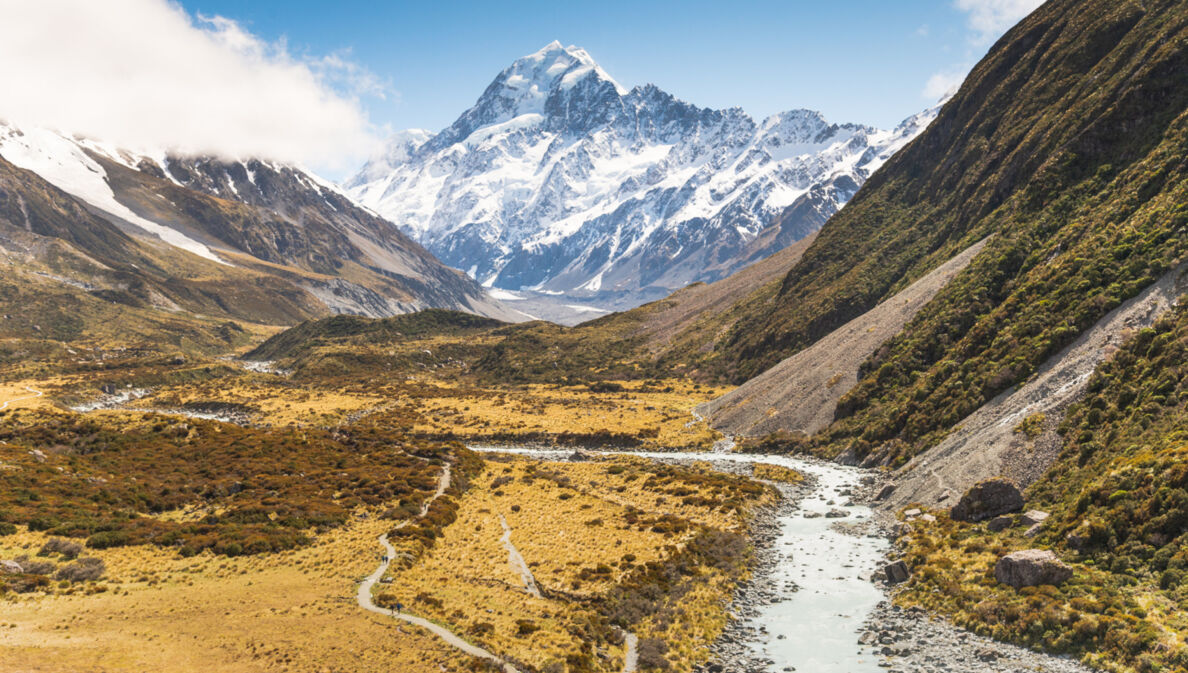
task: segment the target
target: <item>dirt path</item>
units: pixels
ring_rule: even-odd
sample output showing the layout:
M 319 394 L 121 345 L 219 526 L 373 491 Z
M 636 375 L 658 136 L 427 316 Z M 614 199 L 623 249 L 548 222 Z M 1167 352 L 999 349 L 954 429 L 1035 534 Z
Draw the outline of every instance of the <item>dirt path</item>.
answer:
M 625 634 L 625 653 L 624 666 L 621 673 L 635 673 L 638 666 L 638 637 L 633 633 L 629 632 Z
M 511 529 L 506 520 L 505 516 L 501 514 L 499 517 L 504 533 L 500 540 L 508 552 L 509 557 L 508 562 L 520 575 L 526 591 L 537 598 L 543 598 L 538 588 L 533 575 L 525 560 L 511 541 Z
M 0 411 L 7 409 L 10 403 L 41 397 L 45 394 L 41 391 L 36 390 L 26 385 L 24 389 L 34 394 L 33 395 L 11 399 L 0 404 Z
M 517 669 L 496 655 L 480 647 L 471 644 L 447 629 L 426 619 L 376 606 L 372 594 L 373 586 L 384 576 L 396 552 L 384 533 L 377 539 L 385 551 L 384 560 L 371 575 L 364 579 L 359 586 L 357 594 L 357 602 L 363 609 L 379 614 L 395 618 L 425 629 L 437 636 L 450 645 L 472 656 L 489 660 L 501 665 L 505 673 L 520 673 Z M 450 485 L 450 468 L 448 464 L 443 466 L 443 472 L 439 480 L 437 491 L 423 506 L 419 518 L 424 517 L 433 501 L 440 497 Z M 403 521 L 397 527 L 408 525 L 409 521 Z
M 424 517 L 427 513 L 432 503 L 443 495 L 445 491 L 449 488 L 451 481 L 451 473 L 449 464 L 443 464 L 443 472 L 439 479 L 438 486 L 433 496 L 423 504 L 419 517 Z

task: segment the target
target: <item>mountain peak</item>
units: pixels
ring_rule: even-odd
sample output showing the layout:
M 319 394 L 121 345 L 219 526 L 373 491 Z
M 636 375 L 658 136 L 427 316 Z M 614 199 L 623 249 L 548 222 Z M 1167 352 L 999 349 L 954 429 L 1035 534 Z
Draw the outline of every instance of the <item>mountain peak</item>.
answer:
M 555 40 L 539 50 L 517 60 L 502 72 L 496 82 L 503 80 L 508 87 L 519 89 L 526 89 L 535 86 L 542 93 L 571 87 L 591 74 L 597 79 L 612 84 L 620 96 L 626 94 L 627 90 L 615 81 L 590 55 L 585 49 L 573 45 L 565 46 Z
M 555 40 L 536 52 L 518 59 L 498 74 L 472 107 L 464 113 L 447 129 L 432 139 L 428 145 L 433 149 L 439 149 L 471 137 L 476 131 L 495 127 L 514 121 L 516 128 L 541 124 L 549 114 L 585 114 L 588 118 L 591 108 L 604 109 L 628 92 L 599 66 L 585 50 L 575 46 L 565 47 Z

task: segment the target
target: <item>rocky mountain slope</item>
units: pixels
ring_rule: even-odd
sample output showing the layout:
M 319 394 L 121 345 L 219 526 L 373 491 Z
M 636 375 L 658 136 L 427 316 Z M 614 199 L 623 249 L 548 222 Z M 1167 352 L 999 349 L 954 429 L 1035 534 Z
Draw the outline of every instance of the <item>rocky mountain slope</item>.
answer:
M 895 465 L 935 442 L 975 409 L 1010 387 L 1025 381 L 1045 362 L 1109 312 L 1166 273 L 1188 249 L 1185 167 L 1187 90 L 1181 85 L 1188 58 L 1182 39 L 1188 20 L 1180 3 L 1119 5 L 1052 1 L 1011 30 L 977 66 L 928 130 L 884 166 L 824 229 L 785 279 L 777 295 L 734 324 L 710 352 L 682 352 L 703 371 L 742 382 L 811 344 L 927 273 L 976 241 L 993 234 L 984 250 L 899 333 L 861 365 L 858 385 L 840 400 L 835 422 L 817 440 L 832 451 L 850 450 L 860 458 L 877 451 L 880 460 Z
M 796 109 L 757 122 L 739 109 L 715 110 L 696 107 L 650 85 L 627 90 L 614 81 L 584 50 L 554 43 L 515 62 L 499 74 L 474 105 L 441 133 L 401 132 L 346 185 L 350 194 L 392 220 L 445 262 L 466 271 L 487 286 L 514 292 L 525 290 L 586 300 L 605 308 L 629 308 L 698 281 L 713 282 L 814 232 L 853 195 L 868 176 L 928 125 L 937 110 L 925 111 L 891 130 L 828 122 L 817 112 Z
M 795 433 L 810 436 L 833 423 L 839 399 L 857 384 L 860 365 L 886 341 L 897 334 L 955 276 L 966 267 L 986 243 L 982 240 L 874 308 L 727 394 L 699 407 L 697 411 L 710 419 L 716 429 L 733 436 L 760 436 L 778 432 Z
M 435 306 L 513 319 L 524 318 L 490 298 L 474 281 L 443 265 L 385 220 L 359 206 L 334 186 L 299 168 L 255 160 L 233 161 L 136 154 L 85 139 L 38 128 L 24 129 L 0 125 L 0 155 L 5 163 L 9 198 L 15 205 L 4 225 L 34 233 L 26 214 L 32 202 L 48 199 L 59 204 L 59 210 L 45 209 L 39 234 L 67 240 L 76 253 L 108 267 L 121 267 L 145 284 L 151 268 L 160 280 L 157 292 L 177 306 L 192 307 L 175 289 L 191 268 L 206 268 L 209 279 L 203 291 L 223 314 L 257 322 L 285 322 L 332 313 L 387 316 Z M 292 297 L 294 304 L 244 301 L 243 287 L 231 280 L 245 276 L 267 280 L 276 295 Z M 95 276 L 78 276 L 74 283 L 102 284 Z M 154 264 L 133 263 L 137 255 L 155 257 Z M 67 211 L 88 213 L 86 218 L 69 215 Z

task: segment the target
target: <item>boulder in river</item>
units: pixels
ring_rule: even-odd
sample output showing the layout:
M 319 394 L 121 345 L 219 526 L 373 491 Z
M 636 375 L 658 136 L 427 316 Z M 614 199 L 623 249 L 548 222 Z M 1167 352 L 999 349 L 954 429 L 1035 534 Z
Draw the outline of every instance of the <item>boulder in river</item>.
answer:
M 999 559 L 995 567 L 995 577 L 1000 582 L 1016 588 L 1028 586 L 1047 585 L 1059 585 L 1071 578 L 1073 570 L 1057 558 L 1053 552 L 1047 550 L 1029 549 L 1008 554 Z
M 825 515 L 826 518 L 844 518 L 849 516 L 849 513 L 847 511 L 835 508 L 828 511 Z
M 1021 510 L 1024 504 L 1023 495 L 1015 484 L 1007 479 L 999 477 L 979 482 L 969 489 L 949 512 L 953 520 L 969 522 L 977 522 L 1005 514 Z

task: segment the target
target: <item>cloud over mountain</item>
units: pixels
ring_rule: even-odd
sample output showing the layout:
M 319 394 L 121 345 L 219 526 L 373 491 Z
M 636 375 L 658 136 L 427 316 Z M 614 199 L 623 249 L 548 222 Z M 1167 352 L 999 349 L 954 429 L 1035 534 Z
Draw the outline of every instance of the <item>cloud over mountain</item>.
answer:
M 0 118 L 24 126 L 47 126 L 139 150 L 168 149 L 185 154 L 213 154 L 227 158 L 258 157 L 332 167 L 367 153 L 374 140 L 368 120 L 353 93 L 375 94 L 376 80 L 363 69 L 338 54 L 316 59 L 297 58 L 282 43 L 270 43 L 244 29 L 239 23 L 222 17 L 191 17 L 184 9 L 165 0 L 45 0 L 0 0 L 0 11 L 6 19 L 0 29 L 0 61 L 11 65 L 0 70 Z
M 998 38 L 1009 28 L 1043 4 L 1043 0 L 955 0 L 954 4 L 956 8 L 969 14 L 967 21 L 969 28 L 974 31 L 978 42 L 986 44 Z

